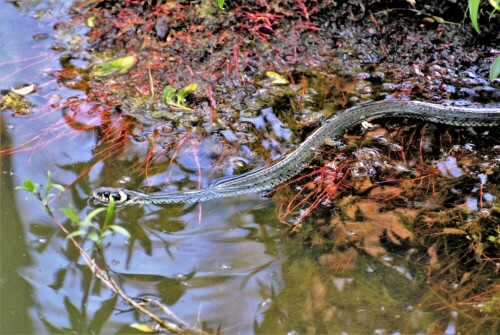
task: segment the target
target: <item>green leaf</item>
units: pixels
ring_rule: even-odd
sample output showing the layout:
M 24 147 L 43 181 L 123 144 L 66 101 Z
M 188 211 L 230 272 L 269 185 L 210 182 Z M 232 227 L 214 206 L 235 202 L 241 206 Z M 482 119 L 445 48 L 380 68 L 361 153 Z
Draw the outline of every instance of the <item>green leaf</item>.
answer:
M 273 80 L 272 84 L 275 85 L 282 85 L 289 84 L 289 81 L 285 78 L 279 74 L 275 72 L 269 71 L 267 71 L 266 74 L 267 77 L 272 79 Z
M 477 33 L 479 34 L 481 33 L 480 30 L 478 23 L 478 18 L 479 6 L 480 0 L 469 0 L 469 13 L 472 24 Z
M 492 6 L 497 10 L 500 10 L 500 0 L 489 0 L 489 2 L 491 5 Z
M 81 236 L 87 234 L 87 232 L 83 230 L 78 230 L 74 231 L 67 235 L 66 238 L 73 238 L 77 236 Z
M 95 26 L 96 17 L 92 16 L 91 16 L 86 19 L 86 25 L 90 28 L 94 28 Z
M 61 192 L 64 192 L 65 190 L 64 186 L 63 186 L 59 184 L 51 184 L 53 188 L 55 188 Z
M 163 100 L 169 107 L 190 111 L 193 110 L 183 105 L 186 96 L 191 93 L 197 88 L 197 84 L 192 84 L 185 87 L 177 94 L 176 101 L 173 100 L 175 95 L 176 89 L 171 86 L 165 86 L 163 93 Z
M 106 209 L 106 208 L 101 207 L 96 209 L 95 209 L 88 214 L 86 216 L 83 222 L 82 221 L 82 225 L 90 225 L 93 218 L 100 213 L 107 210 Z
M 101 229 L 100 225 L 96 224 L 97 223 L 88 222 L 88 226 L 92 227 L 96 230 L 99 231 Z
M 156 329 L 152 326 L 144 324 L 134 323 L 129 325 L 131 326 L 130 327 L 140 331 L 144 333 L 151 333 L 156 332 Z
M 32 193 L 36 193 L 40 187 L 40 185 L 36 183 L 33 183 L 33 181 L 29 179 L 23 181 L 21 186 L 16 187 L 16 190 L 24 190 Z
M 137 62 L 137 58 L 134 56 L 127 56 L 113 60 L 103 63 L 94 65 L 94 68 L 92 74 L 95 76 L 104 76 L 115 72 L 119 72 L 121 74 L 125 73 L 131 69 L 135 64 Z
M 100 238 L 102 239 L 107 236 L 111 234 L 112 232 L 109 230 L 104 231 L 102 234 L 101 232 Z
M 163 91 L 163 99 L 165 103 L 165 104 L 170 105 L 176 102 L 173 101 L 176 91 L 176 89 L 171 86 L 166 86 Z
M 197 88 L 197 84 L 195 83 L 193 83 L 182 88 L 177 94 L 177 103 L 183 105 L 184 102 L 186 97 L 190 94 L 194 92 Z
M 224 10 L 224 8 L 225 0 L 217 0 L 218 7 L 222 10 Z
M 128 230 L 120 226 L 116 225 L 112 225 L 108 227 L 109 229 L 126 237 L 126 238 L 130 238 L 130 234 Z
M 500 56 L 498 56 L 494 61 L 491 66 L 489 77 L 489 80 L 492 81 L 500 76 Z
M 61 208 L 63 209 L 59 209 L 73 222 L 79 224 L 81 223 L 81 221 L 77 215 L 73 210 L 72 208 Z
M 89 239 L 98 245 L 101 245 L 102 243 L 102 241 L 98 234 L 96 232 L 92 232 L 87 235 Z
M 435 20 L 436 22 L 440 23 L 444 24 L 442 23 L 446 23 L 449 22 L 445 20 L 441 17 L 432 15 L 431 18 Z
M 106 215 L 105 219 L 104 226 L 107 226 L 111 221 L 114 213 L 115 207 L 115 201 L 113 197 L 111 197 L 110 196 L 108 205 L 106 208 Z

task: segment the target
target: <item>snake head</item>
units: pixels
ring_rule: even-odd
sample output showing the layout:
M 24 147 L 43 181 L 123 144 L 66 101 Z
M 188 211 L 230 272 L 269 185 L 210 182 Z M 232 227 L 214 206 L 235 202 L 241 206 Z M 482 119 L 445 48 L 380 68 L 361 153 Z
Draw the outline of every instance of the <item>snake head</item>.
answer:
M 127 192 L 127 190 L 116 188 L 102 187 L 97 189 L 92 192 L 92 198 L 95 204 L 103 204 L 105 205 L 109 203 L 112 197 L 117 205 L 125 205 L 131 201 L 131 196 Z

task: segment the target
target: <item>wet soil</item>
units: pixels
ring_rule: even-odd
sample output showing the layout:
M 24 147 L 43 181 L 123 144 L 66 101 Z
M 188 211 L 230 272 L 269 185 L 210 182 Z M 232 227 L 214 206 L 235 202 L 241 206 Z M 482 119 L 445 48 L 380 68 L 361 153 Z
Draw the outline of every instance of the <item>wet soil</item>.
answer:
M 315 122 L 314 112 L 342 108 L 362 100 L 380 99 L 389 95 L 398 98 L 417 98 L 434 101 L 463 99 L 467 102 L 491 103 L 499 100 L 498 85 L 487 82 L 490 65 L 499 51 L 498 20 L 492 20 L 482 24 L 483 32 L 478 36 L 464 17 L 465 8 L 453 1 L 445 1 L 438 6 L 420 2 L 414 7 L 405 1 L 350 1 L 339 3 L 332 1 L 319 2 L 281 1 L 270 3 L 263 1 L 231 1 L 222 12 L 210 1 L 161 3 L 154 1 L 87 1 L 75 7 L 75 20 L 86 20 L 91 17 L 95 26 L 88 34 L 86 50 L 68 53 L 68 59 L 86 57 L 96 60 L 98 55 L 116 58 L 130 53 L 139 57 L 138 67 L 119 79 L 89 80 L 89 97 L 109 108 L 140 119 L 173 119 L 174 127 L 185 126 L 211 133 L 238 119 L 240 111 L 255 112 L 270 106 L 302 122 Z M 165 110 L 166 106 L 157 106 L 163 89 L 167 84 L 180 88 L 194 82 L 200 86 L 189 105 L 196 110 L 188 118 Z M 278 72 L 291 81 L 293 89 L 276 86 L 265 75 L 266 71 Z M 439 24 L 434 17 L 440 17 L 448 23 Z M 321 92 L 310 91 L 320 86 Z
M 80 45 L 73 46 L 67 53 L 68 71 L 74 70 L 74 85 L 88 87 L 86 101 L 76 99 L 66 104 L 76 123 L 83 113 L 103 116 L 103 144 L 111 139 L 116 147 L 128 140 L 150 147 L 143 154 L 143 169 L 155 168 L 148 162 L 160 160 L 187 138 L 200 140 L 208 137 L 216 146 L 215 155 L 221 156 L 222 169 L 215 168 L 213 177 L 246 171 L 278 159 L 296 145 L 325 118 L 339 110 L 363 101 L 383 99 L 388 97 L 460 104 L 492 104 L 500 100 L 498 82 L 490 83 L 487 78 L 491 64 L 499 52 L 498 20 L 482 21 L 483 34 L 477 35 L 465 17 L 463 4 L 447 1 L 438 5 L 421 1 L 413 6 L 407 1 L 334 2 L 282 1 L 269 3 L 265 1 L 232 1 L 221 11 L 214 2 L 206 1 L 164 3 L 153 1 L 84 1 L 74 6 L 74 23 L 92 22 L 93 27 Z M 78 68 L 72 67 L 72 60 L 84 59 L 95 63 L 132 54 L 140 60 L 126 75 L 96 78 L 78 75 Z M 189 112 L 169 108 L 162 100 L 163 87 L 170 85 L 178 89 L 192 83 L 199 84 L 195 94 L 188 97 L 187 105 L 194 110 Z M 264 123 L 260 111 L 270 107 L 285 127 L 292 130 L 291 134 L 281 134 Z M 275 84 L 274 78 L 265 75 L 269 71 L 280 74 L 289 84 Z M 223 156 L 228 152 L 240 158 L 235 161 Z M 69 23 L 62 23 L 55 27 L 64 31 Z

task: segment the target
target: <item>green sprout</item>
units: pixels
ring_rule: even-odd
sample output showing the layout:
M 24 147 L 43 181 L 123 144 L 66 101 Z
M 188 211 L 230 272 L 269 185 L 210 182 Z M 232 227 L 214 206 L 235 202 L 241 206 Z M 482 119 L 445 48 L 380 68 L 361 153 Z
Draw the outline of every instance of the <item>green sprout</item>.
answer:
M 124 228 L 118 225 L 112 224 L 112 220 L 115 207 L 114 199 L 111 198 L 107 208 L 99 208 L 95 209 L 85 216 L 83 220 L 80 219 L 72 207 L 60 209 L 73 223 L 77 225 L 78 229 L 67 235 L 68 238 L 85 235 L 99 247 L 102 246 L 103 238 L 113 233 L 119 233 L 130 239 L 130 233 Z M 57 195 L 51 192 L 54 188 L 63 193 L 64 187 L 59 184 L 51 183 L 51 172 L 48 170 L 46 186 L 36 183 L 29 179 L 22 182 L 22 186 L 15 187 L 16 189 L 26 191 L 33 194 L 37 199 L 41 201 L 44 208 L 49 214 L 53 214 L 52 210 L 49 205 L 49 200 Z M 101 226 L 93 222 L 94 219 L 99 213 L 106 211 L 106 216 L 104 220 L 104 224 Z
M 481 32 L 479 27 L 478 20 L 479 8 L 480 0 L 468 0 L 469 10 L 469 14 L 471 21 L 472 24 L 477 33 L 480 34 Z M 500 0 L 489 0 L 490 5 L 495 9 L 491 12 L 492 16 L 495 11 L 500 10 Z
M 497 57 L 492 64 L 490 69 L 490 73 L 489 77 L 490 81 L 492 81 L 500 76 L 500 56 L 497 56 Z
M 184 87 L 176 93 L 177 90 L 171 86 L 166 86 L 163 91 L 163 99 L 166 105 L 170 106 L 168 107 L 189 111 L 193 110 L 185 105 L 185 100 L 188 95 L 194 93 L 197 88 L 197 84 L 193 83 Z
M 478 34 L 481 34 L 478 22 L 478 18 L 479 6 L 480 0 L 469 0 L 469 13 L 472 25 Z
M 51 173 L 49 170 L 47 173 L 47 182 L 44 190 L 42 192 L 43 185 L 36 183 L 29 179 L 22 182 L 22 186 L 19 186 L 14 189 L 19 190 L 23 190 L 31 193 L 35 195 L 37 199 L 41 201 L 44 207 L 48 206 L 48 202 L 52 197 L 56 196 L 56 194 L 49 192 L 53 189 L 57 189 L 61 192 L 65 191 L 63 185 L 51 183 Z
M 104 76 L 113 73 L 117 72 L 123 74 L 127 72 L 136 64 L 137 60 L 136 56 L 127 56 L 120 58 L 116 59 L 103 63 L 94 65 L 94 68 L 92 72 L 93 76 L 99 77 L 100 76 Z
M 469 11 L 469 15 L 471 20 L 472 25 L 478 34 L 481 33 L 478 22 L 479 8 L 480 0 L 468 0 Z M 490 71 L 489 80 L 492 81 L 500 76 L 500 56 L 498 56 L 492 64 Z M 490 14 L 490 19 L 494 15 L 496 11 L 500 10 L 500 0 L 488 0 L 493 9 Z
M 113 198 L 110 198 L 109 205 L 105 208 L 101 207 L 93 210 L 85 216 L 84 220 L 81 220 L 75 212 L 72 207 L 62 208 L 61 210 L 73 223 L 77 225 L 78 229 L 69 234 L 67 238 L 79 236 L 86 236 L 99 247 L 101 246 L 105 237 L 113 233 L 118 233 L 130 239 L 130 233 L 124 228 L 118 225 L 112 224 L 112 220 L 115 208 L 115 202 Z M 106 216 L 104 220 L 104 224 L 102 226 L 92 221 L 96 216 L 104 211 L 106 212 Z
M 157 323 L 157 327 L 167 329 L 172 333 L 181 334 L 208 334 L 200 330 L 191 326 L 179 318 L 166 306 L 160 302 L 153 299 L 149 302 L 153 303 L 169 315 L 170 321 L 165 321 L 135 300 L 126 295 L 110 274 L 108 266 L 101 268 L 96 260 L 85 251 L 75 237 L 84 235 L 94 242 L 97 248 L 97 255 L 105 262 L 102 246 L 104 237 L 114 232 L 119 233 L 129 238 L 130 236 L 129 232 L 125 229 L 112 223 L 115 207 L 115 203 L 112 198 L 107 208 L 99 208 L 91 211 L 82 221 L 78 216 L 72 207 L 60 209 L 69 219 L 79 227 L 76 231 L 70 233 L 59 219 L 55 215 L 52 209 L 49 205 L 49 200 L 58 195 L 51 192 L 54 188 L 63 193 L 64 189 L 62 185 L 51 183 L 51 174 L 49 170 L 46 186 L 36 183 L 29 179 L 22 182 L 22 186 L 15 187 L 16 189 L 26 191 L 36 196 L 43 204 L 44 208 L 59 228 L 66 236 L 76 248 L 82 257 L 90 271 L 98 278 L 110 289 L 136 310 L 149 317 Z M 146 333 L 157 332 L 155 328 L 148 327 L 147 325 L 133 324 L 131 327 Z M 93 223 L 95 216 L 105 211 L 106 213 L 103 226 Z M 67 299 L 67 308 L 77 309 Z
M 289 81 L 281 75 L 275 72 L 269 71 L 268 71 L 265 73 L 268 78 L 272 79 L 272 85 L 285 85 L 289 84 Z

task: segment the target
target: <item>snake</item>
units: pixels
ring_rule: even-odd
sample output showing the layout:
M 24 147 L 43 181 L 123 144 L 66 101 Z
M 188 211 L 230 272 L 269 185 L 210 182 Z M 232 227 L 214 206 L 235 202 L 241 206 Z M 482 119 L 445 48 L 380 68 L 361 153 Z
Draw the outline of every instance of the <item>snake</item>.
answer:
M 451 126 L 462 127 L 498 127 L 500 123 L 500 107 L 482 108 L 456 106 L 417 101 L 384 100 L 380 101 L 363 103 L 344 110 L 325 120 L 323 124 L 314 131 L 293 151 L 280 160 L 271 165 L 236 176 L 217 179 L 207 187 L 202 189 L 167 192 L 160 192 L 144 193 L 121 188 L 101 187 L 93 190 L 91 198 L 95 204 L 109 204 L 112 198 L 117 205 L 145 204 L 152 204 L 156 205 L 182 203 L 195 203 L 219 198 L 236 196 L 248 193 L 268 191 L 296 176 L 312 162 L 325 141 L 341 137 L 349 129 L 365 121 L 369 122 L 381 118 L 407 118 Z

